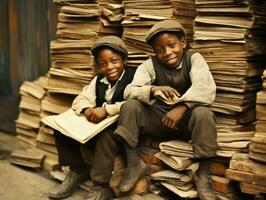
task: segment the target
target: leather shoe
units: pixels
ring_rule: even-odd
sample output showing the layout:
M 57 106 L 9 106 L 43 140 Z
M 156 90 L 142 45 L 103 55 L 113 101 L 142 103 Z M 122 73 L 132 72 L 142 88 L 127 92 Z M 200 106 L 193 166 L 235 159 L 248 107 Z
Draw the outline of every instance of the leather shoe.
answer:
M 119 185 L 119 190 L 122 192 L 127 192 L 131 190 L 135 185 L 138 180 L 147 170 L 147 165 L 141 160 L 139 160 L 139 164 L 134 167 L 128 168 L 125 170 L 125 174 Z
M 91 188 L 90 189 L 86 200 L 113 200 L 113 194 L 111 190 L 106 186 L 102 186 L 99 185 L 95 186 Z
M 201 200 L 214 200 L 216 199 L 216 195 L 212 187 L 211 181 L 210 179 L 210 175 L 207 173 L 203 173 L 198 175 L 197 173 L 193 175 L 193 180 L 196 186 L 198 193 L 198 195 Z
M 62 183 L 55 188 L 49 192 L 48 196 L 51 198 L 56 199 L 60 199 L 65 198 L 71 196 L 78 186 L 89 178 L 89 170 L 85 170 L 79 173 L 76 172 L 72 170 L 70 172 Z

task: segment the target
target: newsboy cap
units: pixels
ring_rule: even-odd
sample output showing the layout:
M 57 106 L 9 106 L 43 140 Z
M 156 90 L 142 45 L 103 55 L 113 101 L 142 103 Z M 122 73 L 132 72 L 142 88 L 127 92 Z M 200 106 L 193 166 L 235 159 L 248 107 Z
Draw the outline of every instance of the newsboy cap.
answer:
M 99 48 L 106 46 L 117 51 L 122 54 L 125 59 L 127 58 L 128 54 L 127 48 L 125 44 L 119 37 L 115 36 L 105 36 L 100 38 L 95 41 L 91 48 L 91 51 L 94 57 L 96 56 Z
M 175 20 L 165 20 L 158 22 L 155 24 L 153 26 L 148 32 L 145 39 L 148 44 L 151 45 L 152 45 L 152 40 L 156 34 L 163 32 L 177 32 L 182 34 L 180 35 L 186 37 L 186 32 L 182 25 L 178 22 Z

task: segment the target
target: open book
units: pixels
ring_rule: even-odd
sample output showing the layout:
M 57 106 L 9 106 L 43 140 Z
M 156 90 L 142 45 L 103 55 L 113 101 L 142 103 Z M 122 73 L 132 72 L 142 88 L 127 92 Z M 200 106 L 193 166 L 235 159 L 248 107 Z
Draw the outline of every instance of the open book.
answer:
M 86 117 L 82 115 L 80 116 L 76 115 L 74 111 L 70 109 L 65 112 L 61 114 L 49 116 L 42 119 L 42 122 L 51 127 L 59 131 L 63 134 L 74 139 L 79 142 L 84 144 L 85 143 L 97 134 L 103 130 L 110 125 L 117 121 L 118 117 L 118 115 L 112 116 L 113 117 L 108 117 L 100 122 L 96 124 L 97 123 L 89 122 L 86 118 Z

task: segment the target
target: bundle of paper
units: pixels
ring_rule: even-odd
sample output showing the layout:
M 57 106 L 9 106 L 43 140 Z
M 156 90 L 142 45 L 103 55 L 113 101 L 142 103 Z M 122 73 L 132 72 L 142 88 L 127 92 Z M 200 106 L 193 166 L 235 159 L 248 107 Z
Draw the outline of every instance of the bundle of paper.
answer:
M 165 153 L 166 154 L 174 156 L 178 156 L 182 157 L 193 158 L 193 152 L 192 145 L 187 142 L 186 142 L 179 140 L 171 140 L 173 141 L 169 141 L 160 143 L 159 148 L 160 146 L 161 151 Z
M 243 124 L 253 122 L 257 119 L 254 114 L 244 114 L 254 111 L 256 99 L 256 93 L 261 87 L 261 81 L 260 77 L 264 69 L 262 66 L 265 61 L 265 39 L 262 33 L 266 31 L 265 14 L 263 11 L 266 7 L 265 2 L 249 1 L 237 1 L 231 0 L 225 1 L 197 0 L 196 5 L 197 15 L 195 19 L 194 30 L 194 40 L 192 46 L 193 51 L 200 52 L 206 60 L 214 77 L 217 87 L 217 96 L 212 106 L 212 110 L 216 112 L 219 120 L 217 122 L 220 124 L 229 124 L 229 122 L 233 125 Z M 219 117 L 222 113 L 222 118 Z
M 263 82 L 263 90 L 257 93 L 256 110 L 257 123 L 256 124 L 256 132 L 254 136 L 251 140 L 249 148 L 249 157 L 257 161 L 264 162 L 265 164 L 266 156 L 266 150 L 265 146 L 266 142 L 266 86 L 265 88 L 266 82 L 266 70 L 264 70 L 262 78 Z
M 33 150 L 29 149 L 27 150 L 19 150 L 15 151 L 11 154 L 10 161 L 13 164 L 24 166 L 32 168 L 40 168 L 43 160 L 45 156 L 43 153 L 37 152 Z
M 111 3 L 113 2 L 102 2 L 102 1 L 98 3 L 98 7 L 100 11 L 100 18 L 101 24 L 100 33 L 103 34 L 110 34 L 120 36 L 122 36 L 122 31 L 123 33 L 121 22 L 123 19 L 124 10 L 121 2 Z
M 65 94 L 60 94 L 60 95 L 56 93 L 49 93 L 42 99 L 41 106 L 42 112 L 46 112 L 50 114 L 49 115 L 55 114 L 59 114 L 64 112 L 68 110 L 71 106 L 74 99 L 74 96 Z
M 21 99 L 19 105 L 20 110 L 19 115 L 16 121 L 16 131 L 18 139 L 30 145 L 31 146 L 36 146 L 36 144 L 35 140 L 38 130 L 40 126 L 41 116 L 40 118 L 41 108 L 41 101 L 45 95 L 45 91 L 44 87 L 46 86 L 48 79 L 48 77 L 40 77 L 40 78 L 32 82 L 26 81 L 21 85 L 20 90 Z
M 153 1 L 147 0 L 143 1 L 131 0 L 123 0 L 124 14 L 124 19 L 122 22 L 123 30 L 123 40 L 125 41 L 131 52 L 140 52 L 148 54 L 152 54 L 153 52 L 152 48 L 145 42 L 145 37 L 148 31 L 153 25 L 155 23 L 162 20 L 167 19 L 173 18 L 173 7 L 170 1 L 162 0 L 164 1 L 158 0 L 151 0 Z
M 95 67 L 94 60 L 90 50 L 92 43 L 99 38 L 99 35 L 101 24 L 99 20 L 99 11 L 96 3 L 69 3 L 67 4 L 60 4 L 58 17 L 57 32 L 58 39 L 51 42 L 50 52 L 51 54 L 52 66 L 49 71 L 49 78 L 47 88 L 49 93 L 66 94 L 75 96 L 79 94 L 84 86 L 90 83 L 97 73 Z M 44 105 L 50 103 L 46 101 Z
M 171 1 L 173 8 L 173 15 L 183 26 L 186 30 L 187 35 L 187 39 L 188 43 L 192 42 L 193 36 L 193 25 L 194 19 L 196 15 L 196 10 L 195 1 L 193 0 L 171 0 Z
M 162 152 L 159 152 L 154 155 L 161 160 L 166 164 L 176 170 L 179 171 L 183 170 L 190 166 L 194 162 L 189 158 L 185 157 L 181 157 L 168 155 Z
M 260 135 L 264 135 L 265 137 L 265 134 L 262 134 L 266 132 L 266 70 L 264 70 L 262 78 L 263 82 L 263 90 L 257 93 L 256 106 L 256 115 L 257 119 L 256 128 L 256 132 L 260 133 Z
M 151 175 L 151 176 L 153 179 L 154 180 L 167 182 L 167 183 L 175 185 L 180 187 L 181 189 L 183 186 L 184 190 L 188 190 L 192 188 L 194 186 L 190 183 L 192 180 L 193 179 L 189 176 L 183 173 L 170 170 L 164 170 L 159 172 L 158 172 Z
M 265 173 L 266 165 L 263 163 L 254 161 L 253 159 L 249 159 L 250 155 L 242 153 L 238 153 L 233 155 L 231 160 L 229 169 L 226 170 L 226 177 L 227 177 L 232 180 L 239 181 L 240 183 L 240 187 L 242 192 L 252 194 L 257 194 L 262 193 L 265 191 L 266 187 L 266 178 Z
M 192 179 L 193 174 L 197 171 L 198 167 L 198 163 L 194 163 L 187 167 L 182 171 L 166 170 L 165 170 L 152 174 L 151 176 L 153 180 L 158 181 L 165 187 L 173 192 L 179 196 L 183 198 L 196 198 L 197 196 L 197 192 L 194 186 Z
M 266 149 L 265 145 L 266 143 L 266 134 L 257 134 L 256 132 L 255 136 L 251 140 L 249 148 L 249 157 L 255 160 L 266 163 Z

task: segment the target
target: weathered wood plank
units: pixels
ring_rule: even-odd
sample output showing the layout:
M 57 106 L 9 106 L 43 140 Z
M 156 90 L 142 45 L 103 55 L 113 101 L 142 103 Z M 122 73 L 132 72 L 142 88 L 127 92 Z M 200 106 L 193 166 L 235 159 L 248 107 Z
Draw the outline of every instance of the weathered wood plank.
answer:
M 4 0 L 0 1 L 0 47 L 0 94 L 4 94 L 8 95 L 11 93 L 10 88 L 10 80 L 8 64 L 8 57 L 9 55 L 8 50 L 9 52 L 8 45 L 8 20 L 7 15 L 8 17 L 7 10 L 7 0 Z
M 261 186 L 249 183 L 241 182 L 240 185 L 241 191 L 245 193 L 250 194 L 256 195 L 261 193 L 265 193 L 266 189 L 266 187 L 265 186 Z
M 9 0 L 8 3 L 8 7 L 9 35 L 9 68 L 11 80 L 11 91 L 13 95 L 17 94 L 18 89 L 20 82 L 19 77 L 21 65 L 22 64 L 18 61 L 22 60 L 20 58 L 21 52 L 19 44 L 19 36 L 18 38 L 19 32 L 18 11 L 16 0 Z
M 42 75 L 46 74 L 49 68 L 49 49 L 50 39 L 54 38 L 56 34 L 55 35 L 56 28 L 49 30 L 50 24 L 48 21 L 48 9 L 51 9 L 53 14 L 50 16 L 49 21 L 51 22 L 55 21 L 53 26 L 56 26 L 57 17 L 55 13 L 57 12 L 56 5 L 52 5 L 52 0 L 40 0 L 36 1 L 28 0 L 20 1 L 22 0 L 2 0 L 0 3 L 0 78 L 0 100 L 5 102 L 4 106 L 1 105 L 7 115 L 6 117 L 0 117 L 0 129 L 10 132 L 14 131 L 14 121 L 16 118 L 16 114 L 18 110 L 17 104 L 12 102 L 18 101 L 19 95 L 18 91 L 21 84 L 26 80 L 32 81 Z M 5 101 L 9 98 L 14 99 L 14 101 Z
M 226 178 L 230 178 L 229 179 L 241 182 L 245 182 L 252 183 L 254 182 L 254 174 L 252 173 L 241 171 L 231 169 L 227 169 L 226 172 Z
M 46 73 L 49 68 L 49 44 L 48 11 L 48 4 L 47 0 L 41 0 L 37 1 L 27 0 L 23 1 L 15 0 L 9 0 L 8 3 L 9 35 L 10 55 L 10 71 L 12 90 L 12 94 L 17 97 L 19 88 L 23 81 L 27 80 L 31 81 Z

